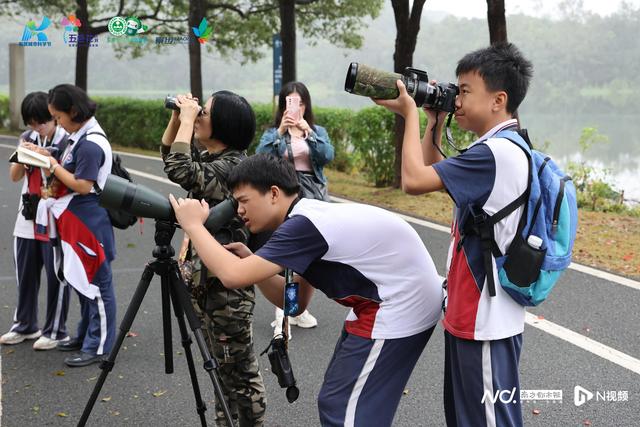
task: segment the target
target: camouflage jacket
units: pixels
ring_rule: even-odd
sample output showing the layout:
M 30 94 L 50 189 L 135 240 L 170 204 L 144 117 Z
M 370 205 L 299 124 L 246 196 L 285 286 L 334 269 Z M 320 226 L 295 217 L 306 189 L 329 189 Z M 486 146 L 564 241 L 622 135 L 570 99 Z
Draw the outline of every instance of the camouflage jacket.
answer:
M 226 183 L 227 178 L 232 168 L 247 157 L 245 152 L 229 148 L 219 153 L 212 154 L 206 151 L 192 153 L 190 144 L 182 142 L 175 142 L 170 146 L 161 145 L 161 153 L 164 164 L 164 170 L 170 180 L 177 184 L 190 193 L 190 197 L 197 199 L 204 199 L 211 207 L 220 202 L 231 195 Z M 227 228 L 233 231 L 233 241 L 247 242 L 249 233 L 240 217 L 235 217 Z M 197 259 L 194 249 L 191 248 L 193 261 Z

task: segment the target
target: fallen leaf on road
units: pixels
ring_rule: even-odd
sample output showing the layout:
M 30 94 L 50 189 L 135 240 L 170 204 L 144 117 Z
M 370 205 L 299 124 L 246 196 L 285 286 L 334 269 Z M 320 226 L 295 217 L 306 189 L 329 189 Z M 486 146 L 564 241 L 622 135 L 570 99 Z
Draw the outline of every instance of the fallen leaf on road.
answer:
M 64 412 L 60 412 L 56 413 L 57 416 L 62 417 L 69 417 L 67 416 L 69 415 Z
M 40 407 L 38 406 L 33 406 L 32 409 L 33 411 L 38 412 L 40 409 Z
M 53 374 L 56 376 L 65 376 L 65 372 L 61 370 L 57 371 Z
M 151 394 L 155 397 L 159 397 L 163 395 L 168 391 L 166 390 L 161 390 L 163 391 L 158 391 Z
M 11 354 L 15 352 L 15 349 L 8 349 L 5 353 L 5 355 Z
M 544 320 L 544 316 L 542 315 L 538 315 L 537 318 L 539 320 Z
M 101 399 L 104 402 L 108 402 L 113 398 L 110 396 L 108 396 Z
M 120 414 L 120 412 L 118 411 L 112 411 L 110 412 L 112 416 L 119 416 Z

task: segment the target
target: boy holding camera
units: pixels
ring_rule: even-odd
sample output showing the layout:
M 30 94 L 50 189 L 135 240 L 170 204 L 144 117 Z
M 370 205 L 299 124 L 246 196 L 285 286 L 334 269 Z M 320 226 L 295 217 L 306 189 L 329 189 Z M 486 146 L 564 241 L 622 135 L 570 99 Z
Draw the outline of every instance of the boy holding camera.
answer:
M 257 283 L 263 293 L 274 305 L 283 308 L 285 279 L 278 274 L 286 268 L 298 274 L 298 313 L 304 312 L 316 287 L 337 303 L 351 308 L 325 375 L 318 399 L 320 423 L 324 426 L 361 425 L 389 426 L 410 375 L 440 316 L 442 293 L 440 281 L 430 256 L 415 230 L 396 215 L 376 207 L 357 204 L 334 204 L 314 199 L 298 198 L 299 186 L 295 169 L 291 161 L 259 153 L 246 159 L 232 170 L 227 182 L 238 204 L 238 213 L 252 233 L 273 230 L 270 239 L 253 255 L 245 245 L 235 243 L 222 247 L 202 226 L 210 211 L 206 202 L 170 198 L 177 219 L 200 253 L 205 264 L 230 289 L 240 289 Z
M 444 405 L 448 426 L 480 425 L 519 426 L 523 424 L 519 393 L 519 379 L 518 368 L 524 325 L 525 310 L 499 286 L 495 286 L 496 296 L 490 297 L 488 288 L 480 238 L 476 235 L 461 236 L 461 231 L 473 208 L 480 208 L 490 215 L 498 211 L 519 197 L 527 189 L 529 165 L 527 157 L 517 145 L 505 139 L 491 137 L 501 130 L 519 128 L 514 116 L 527 91 L 533 67 L 513 44 L 504 43 L 469 53 L 459 61 L 456 71 L 460 91 L 455 104 L 455 117 L 460 127 L 476 134 L 479 138 L 457 157 L 444 159 L 435 145 L 439 146 L 446 112 L 424 109 L 430 121 L 420 146 L 419 121 L 415 103 L 402 83 L 398 82 L 400 96 L 395 100 L 374 101 L 405 118 L 405 128 L 402 161 L 402 182 L 404 191 L 410 194 L 419 194 L 446 189 L 455 204 L 451 247 L 449 251 L 447 284 L 448 296 L 444 320 L 445 346 Z M 514 237 L 523 208 L 520 207 L 495 225 L 495 240 L 503 254 Z M 498 391 L 515 389 L 513 402 L 491 401 Z M 438 124 L 436 129 L 437 141 L 432 140 L 434 122 Z M 492 255 L 491 262 L 496 278 L 495 260 Z
M 61 285 L 56 275 L 53 256 L 53 248 L 46 233 L 38 232 L 34 222 L 41 197 L 48 197 L 50 178 L 47 178 L 41 168 L 16 163 L 12 163 L 10 169 L 10 177 L 13 183 L 23 179 L 20 204 L 14 230 L 14 257 L 18 289 L 18 300 L 14 318 L 14 323 L 9 331 L 0 337 L 0 344 L 10 345 L 37 338 L 33 345 L 34 350 L 47 350 L 55 348 L 59 342 L 68 342 L 69 338 L 66 328 L 66 320 L 69 302 L 69 291 L 67 286 Z M 48 110 L 47 94 L 43 92 L 32 92 L 27 95 L 20 106 L 24 124 L 31 128 L 20 136 L 20 143 L 29 142 L 41 148 L 56 151 L 63 149 L 62 145 L 66 145 L 67 132 L 58 126 Z M 38 326 L 38 296 L 42 266 L 46 270 L 47 286 L 47 307 L 44 327 L 41 331 Z
M 212 205 L 218 204 L 230 195 L 227 179 L 232 168 L 246 157 L 245 151 L 255 135 L 255 118 L 252 108 L 243 97 L 229 91 L 218 91 L 211 96 L 202 107 L 189 95 L 178 95 L 175 100 L 175 108 L 162 139 L 161 152 L 168 178 L 190 192 L 190 197 L 205 200 Z M 193 263 L 194 269 L 190 287 L 194 309 L 203 322 L 203 330 L 209 350 L 219 363 L 223 390 L 233 417 L 237 419 L 240 426 L 259 426 L 263 424 L 266 405 L 266 393 L 253 346 L 252 327 L 255 291 L 253 286 L 242 289 L 227 290 L 214 273 L 201 262 L 201 254 L 191 246 L 187 249 L 188 261 Z M 232 241 L 246 243 L 248 239 L 248 232 L 239 218 L 235 218 L 223 228 Z M 216 403 L 216 424 L 222 426 L 227 424 L 221 406 Z M 205 150 L 192 154 L 191 143 L 192 135 Z

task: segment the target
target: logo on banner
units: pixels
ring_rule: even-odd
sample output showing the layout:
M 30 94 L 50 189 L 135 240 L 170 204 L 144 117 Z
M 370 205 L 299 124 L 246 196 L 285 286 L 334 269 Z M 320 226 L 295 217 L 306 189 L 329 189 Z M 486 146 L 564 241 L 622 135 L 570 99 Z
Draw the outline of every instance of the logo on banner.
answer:
M 46 29 L 50 26 L 51 22 L 47 16 L 44 16 L 40 25 L 38 27 L 35 21 L 31 20 L 26 23 L 23 33 L 22 38 L 19 44 L 21 46 L 51 46 L 51 42 L 48 41 L 48 38 L 44 31 Z
M 204 44 L 207 40 L 208 41 L 212 33 L 212 27 L 209 27 L 206 18 L 203 18 L 198 27 L 192 27 L 193 32 L 197 39 L 200 44 Z
M 136 16 L 130 16 L 126 18 L 118 16 L 111 18 L 108 24 L 108 30 L 111 35 L 108 39 L 108 43 L 126 41 L 136 43 L 145 43 L 148 41 L 146 36 L 139 36 L 148 31 L 148 26 L 143 24 L 141 20 Z
M 74 14 L 70 14 L 62 18 L 60 22 L 64 29 L 63 40 L 67 46 L 71 47 L 82 46 L 87 46 L 94 47 L 98 45 L 98 36 L 91 34 L 79 34 L 78 30 L 82 25 L 81 21 Z

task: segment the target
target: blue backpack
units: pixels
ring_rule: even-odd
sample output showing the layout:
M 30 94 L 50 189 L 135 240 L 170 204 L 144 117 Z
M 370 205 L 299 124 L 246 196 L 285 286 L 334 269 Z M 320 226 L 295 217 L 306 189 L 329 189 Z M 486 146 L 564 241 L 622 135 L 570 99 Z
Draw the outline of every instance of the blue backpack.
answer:
M 576 191 L 570 177 L 563 172 L 550 157 L 532 148 L 526 130 L 515 131 L 503 129 L 492 137 L 508 139 L 522 149 L 529 160 L 529 176 L 527 189 L 521 196 L 493 215 L 489 215 L 471 205 L 469 219 L 465 225 L 463 234 L 475 234 L 479 236 L 482 244 L 483 256 L 490 296 L 495 296 L 495 284 L 491 262 L 491 254 L 495 257 L 500 285 L 515 301 L 525 306 L 536 306 L 546 299 L 563 271 L 569 266 L 576 234 L 578 217 L 577 212 Z M 514 238 L 505 254 L 499 250 L 494 238 L 494 225 L 523 205 L 524 209 Z

